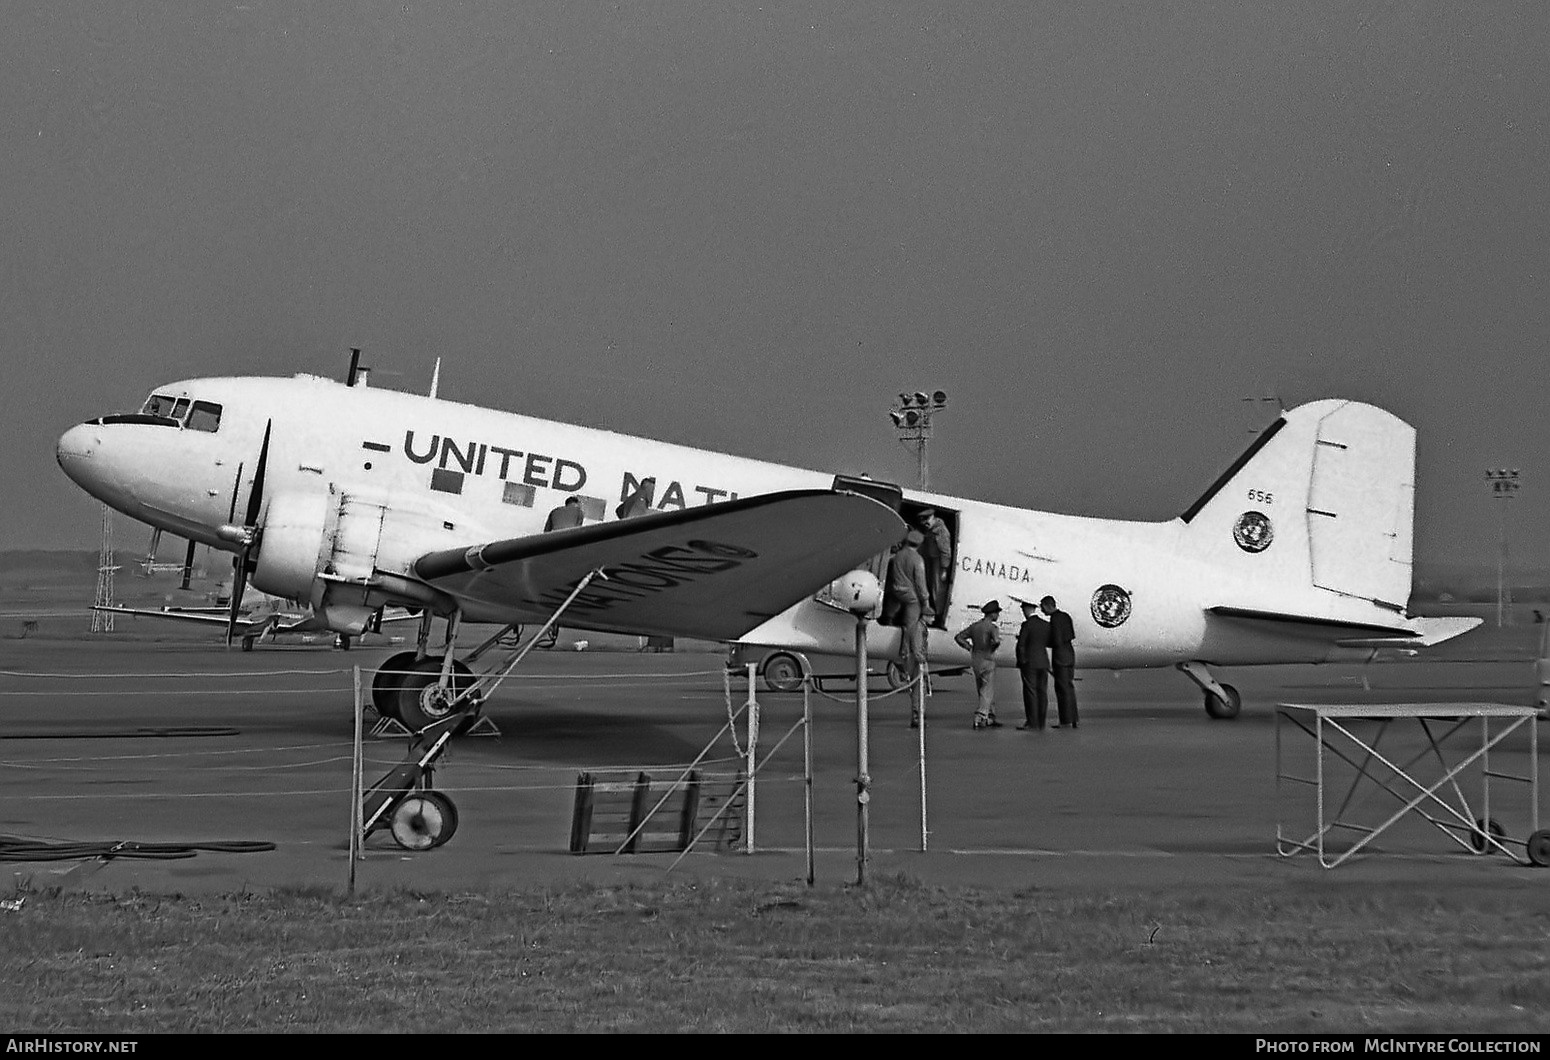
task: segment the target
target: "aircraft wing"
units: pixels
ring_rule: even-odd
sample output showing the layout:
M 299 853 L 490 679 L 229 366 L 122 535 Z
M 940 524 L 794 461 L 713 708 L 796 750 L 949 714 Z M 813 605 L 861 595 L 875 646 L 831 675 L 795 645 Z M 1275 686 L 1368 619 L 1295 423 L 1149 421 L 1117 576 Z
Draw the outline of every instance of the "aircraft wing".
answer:
M 472 613 L 524 615 L 526 621 L 547 618 L 591 570 L 603 570 L 562 615 L 563 623 L 599 630 L 729 640 L 740 636 L 902 539 L 907 527 L 890 507 L 857 494 L 824 490 L 796 490 L 758 496 L 428 554 L 413 565 L 416 576 L 459 600 Z
M 236 633 L 238 637 L 267 634 L 271 630 L 281 633 L 322 631 L 327 629 L 309 614 L 271 611 L 260 615 L 248 613 L 239 617 Z M 93 610 L 120 614 L 226 627 L 229 620 L 227 613 L 215 614 L 199 610 L 153 609 L 141 609 L 112 606 L 93 605 Z
M 223 627 L 229 622 L 224 608 L 220 614 L 197 610 L 174 610 L 129 608 L 116 606 L 92 605 L 92 611 L 156 618 L 194 623 L 219 625 Z

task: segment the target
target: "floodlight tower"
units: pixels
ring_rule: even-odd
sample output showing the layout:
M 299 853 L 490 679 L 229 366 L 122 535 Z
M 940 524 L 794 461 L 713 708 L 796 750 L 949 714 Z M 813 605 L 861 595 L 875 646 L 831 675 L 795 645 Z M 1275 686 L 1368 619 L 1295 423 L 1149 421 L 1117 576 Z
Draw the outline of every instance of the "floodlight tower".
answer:
M 1497 581 L 1497 627 L 1503 627 L 1505 618 L 1510 625 L 1511 590 L 1507 583 L 1505 574 L 1508 552 L 1507 521 L 1507 503 L 1514 498 L 1521 486 L 1520 472 L 1517 468 L 1486 469 L 1486 479 L 1492 495 L 1497 501 L 1499 538 Z
M 929 395 L 923 392 L 901 393 L 898 402 L 890 412 L 890 417 L 899 434 L 900 441 L 914 443 L 917 453 L 917 486 L 924 490 L 928 485 L 928 470 L 927 447 L 932 431 L 932 416 L 946 407 L 947 397 L 945 391 L 935 390 Z

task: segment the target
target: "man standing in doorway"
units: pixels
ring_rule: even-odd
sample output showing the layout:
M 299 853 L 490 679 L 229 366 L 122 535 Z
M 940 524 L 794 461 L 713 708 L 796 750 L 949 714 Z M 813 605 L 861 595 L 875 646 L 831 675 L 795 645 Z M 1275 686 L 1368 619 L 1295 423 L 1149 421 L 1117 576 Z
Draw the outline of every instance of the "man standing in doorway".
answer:
M 907 532 L 904 542 L 890 559 L 886 574 L 885 610 L 901 628 L 900 659 L 907 679 L 912 681 L 919 676 L 925 655 L 925 627 L 933 617 L 924 564 L 919 550 L 924 535 L 913 529 Z M 918 725 L 918 718 L 912 712 L 912 727 Z M 919 702 L 912 696 L 911 703 Z
M 1051 625 L 1039 614 L 1039 606 L 1029 601 L 1022 601 L 1024 620 L 1016 644 L 1016 661 L 1021 678 L 1022 694 L 1025 713 L 1025 722 L 1019 730 L 1043 730 L 1046 723 L 1048 704 L 1048 681 L 1050 666 L 1050 653 Z
M 1050 625 L 1051 663 L 1059 719 L 1056 728 L 1067 727 L 1073 729 L 1078 728 L 1078 712 L 1074 681 L 1075 660 L 1073 623 L 1070 615 L 1058 609 L 1055 599 L 1047 595 L 1041 599 L 1041 608 Z
M 998 601 L 992 600 L 981 607 L 983 617 L 962 630 L 955 636 L 955 643 L 970 651 L 971 661 L 978 697 L 973 726 L 976 730 L 1003 727 L 996 718 L 994 700 L 995 654 L 1002 641 L 998 624 L 1001 607 Z
M 934 509 L 927 507 L 917 512 L 917 527 L 923 535 L 921 554 L 925 565 L 932 606 L 937 613 L 945 613 L 945 591 L 948 573 L 953 561 L 953 548 L 951 534 L 945 523 L 936 516 Z

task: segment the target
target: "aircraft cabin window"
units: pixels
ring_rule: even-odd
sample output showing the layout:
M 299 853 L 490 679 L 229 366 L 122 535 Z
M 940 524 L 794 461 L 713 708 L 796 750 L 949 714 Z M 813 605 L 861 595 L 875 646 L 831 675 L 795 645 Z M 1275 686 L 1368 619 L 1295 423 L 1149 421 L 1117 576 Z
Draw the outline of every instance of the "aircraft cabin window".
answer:
M 202 401 L 195 401 L 187 421 L 187 429 L 208 432 L 216 432 L 219 427 L 222 409 L 220 405 Z

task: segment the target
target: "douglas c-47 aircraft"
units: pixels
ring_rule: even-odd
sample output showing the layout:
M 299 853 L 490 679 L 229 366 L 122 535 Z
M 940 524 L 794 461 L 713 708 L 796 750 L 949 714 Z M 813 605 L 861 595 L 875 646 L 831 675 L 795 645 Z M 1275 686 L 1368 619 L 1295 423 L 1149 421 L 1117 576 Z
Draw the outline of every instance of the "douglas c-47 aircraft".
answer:
M 951 533 L 953 549 L 935 627 L 953 631 L 972 621 L 983 601 L 1055 597 L 1073 617 L 1082 668 L 1178 667 L 1201 687 L 1209 714 L 1229 718 L 1239 710 L 1239 694 L 1213 678 L 1209 666 L 1361 660 L 1379 648 L 1428 646 L 1465 632 L 1479 620 L 1412 617 L 1405 609 L 1411 589 L 1415 431 L 1385 410 L 1348 400 L 1321 400 L 1287 411 L 1191 506 L 1167 522 L 1116 521 L 1024 510 L 779 465 L 357 384 L 354 369 L 347 384 L 319 377 L 193 379 L 156 388 L 139 412 L 96 418 L 66 431 L 58 443 L 59 465 L 85 491 L 134 519 L 236 555 L 236 599 L 245 585 L 308 604 L 321 626 L 350 637 L 370 627 L 385 606 L 423 609 L 416 649 L 386 659 L 372 683 L 377 710 L 417 731 L 477 701 L 500 666 L 476 678 L 468 665 L 499 638 L 456 658 L 458 623 L 543 624 L 562 610 L 566 627 L 711 639 L 800 653 L 845 653 L 853 647 L 856 620 L 829 597 L 828 583 L 858 566 L 879 570 L 921 507 L 932 507 Z M 935 635 L 928 648 L 933 667 L 963 666 L 967 657 L 949 636 Z M 580 502 L 582 524 L 544 534 L 547 513 L 572 496 Z M 869 649 L 880 657 L 897 652 L 900 630 L 871 622 Z M 431 644 L 433 615 L 447 619 L 442 645 Z M 645 514 L 615 518 L 632 496 Z

